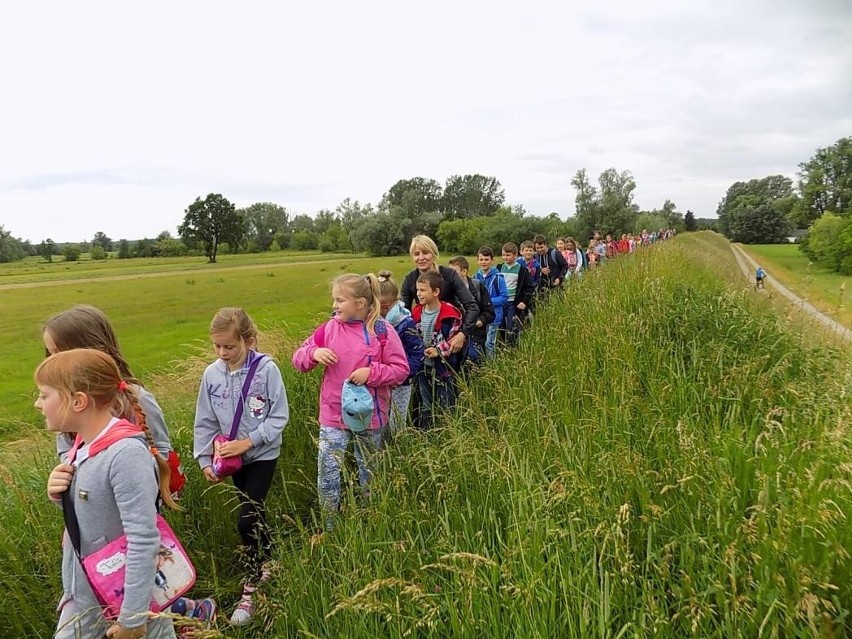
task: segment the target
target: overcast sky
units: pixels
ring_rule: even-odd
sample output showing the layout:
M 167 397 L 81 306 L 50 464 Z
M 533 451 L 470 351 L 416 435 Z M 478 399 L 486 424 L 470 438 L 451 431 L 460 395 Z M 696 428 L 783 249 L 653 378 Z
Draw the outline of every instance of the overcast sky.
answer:
M 345 196 L 375 204 L 398 179 L 421 176 L 443 181 L 452 174 L 481 173 L 500 179 L 509 204 L 523 204 L 532 214 L 574 214 L 570 177 L 584 166 L 594 178 L 607 167 L 631 171 L 637 183 L 636 202 L 644 209 L 659 207 L 667 197 L 700 217 L 711 217 L 731 182 L 779 173 L 794 177 L 798 163 L 852 131 L 852 3 L 848 0 L 549 2 L 441 0 L 426 2 L 135 2 L 9 2 L 0 9 L 0 223 L 17 238 L 78 242 L 101 230 L 114 239 L 174 234 L 189 203 L 211 192 L 222 193 L 238 206 L 272 200 L 299 214 L 335 207 Z

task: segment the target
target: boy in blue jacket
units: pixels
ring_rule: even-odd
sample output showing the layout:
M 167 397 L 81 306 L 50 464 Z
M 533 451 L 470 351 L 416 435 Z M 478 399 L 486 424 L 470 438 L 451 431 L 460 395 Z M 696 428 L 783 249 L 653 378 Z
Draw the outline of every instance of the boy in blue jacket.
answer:
M 504 307 L 508 301 L 508 292 L 503 274 L 493 267 L 494 253 L 492 247 L 484 246 L 478 250 L 478 263 L 480 267 L 475 276 L 476 279 L 482 282 L 491 299 L 494 310 L 494 320 L 487 327 L 487 332 L 485 348 L 487 357 L 492 359 L 496 352 L 496 339 L 498 331 L 502 326 L 504 314 Z

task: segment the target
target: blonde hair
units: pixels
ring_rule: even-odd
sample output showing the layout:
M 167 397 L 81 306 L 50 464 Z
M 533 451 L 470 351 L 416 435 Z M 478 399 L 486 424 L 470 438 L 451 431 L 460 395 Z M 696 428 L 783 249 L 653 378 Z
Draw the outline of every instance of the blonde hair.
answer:
M 381 314 L 380 289 L 378 278 L 373 272 L 366 275 L 350 274 L 343 274 L 333 280 L 333 288 L 345 289 L 354 300 L 364 299 L 367 307 L 367 315 L 364 321 L 369 334 L 375 334 L 375 324 Z
M 211 336 L 218 333 L 229 333 L 240 339 L 241 353 L 244 355 L 246 342 L 250 340 L 257 341 L 257 327 L 245 310 L 239 307 L 222 307 L 214 316 L 211 322 L 209 333 Z
M 42 361 L 34 373 L 34 379 L 37 385 L 48 386 L 57 390 L 61 396 L 63 410 L 68 410 L 73 394 L 80 392 L 88 396 L 98 408 L 107 407 L 113 415 L 136 415 L 136 425 L 142 429 L 159 471 L 159 493 L 164 503 L 171 508 L 177 508 L 169 490 L 170 469 L 166 462 L 158 453 L 135 389 L 122 378 L 118 366 L 111 356 L 96 349 L 72 349 L 54 354 Z
M 434 260 L 432 270 L 438 271 L 439 252 L 438 248 L 434 241 L 429 237 L 421 234 L 414 237 L 411 242 L 409 252 L 412 256 L 415 250 L 418 250 L 430 253 L 434 256 Z
M 392 277 L 392 272 L 385 270 L 378 273 L 377 278 L 379 285 L 379 295 L 380 299 L 393 298 L 395 301 L 399 296 L 399 289 L 398 285 Z

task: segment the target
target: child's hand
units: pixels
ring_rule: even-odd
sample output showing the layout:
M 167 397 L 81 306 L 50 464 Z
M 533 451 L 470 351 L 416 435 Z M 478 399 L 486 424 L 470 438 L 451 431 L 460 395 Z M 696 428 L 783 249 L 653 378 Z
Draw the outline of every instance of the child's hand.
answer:
M 214 483 L 218 483 L 222 480 L 213 472 L 212 466 L 207 466 L 202 471 L 205 477 L 209 482 Z
M 71 483 L 75 469 L 70 464 L 58 464 L 50 474 L 48 480 L 47 491 L 50 498 L 56 500 L 60 499 L 62 493 L 67 491 Z
M 522 302 L 519 302 L 517 306 L 517 309 L 520 310 L 525 310 L 526 308 L 526 304 Z
M 348 379 L 352 383 L 358 385 L 362 385 L 366 384 L 368 378 L 370 373 L 370 367 L 363 367 L 359 368 L 352 372 Z
M 435 347 L 429 347 L 424 350 L 424 355 L 427 357 L 431 358 L 435 358 L 439 357 L 439 352 L 437 348 Z
M 252 447 L 252 443 L 250 439 L 246 438 L 247 439 L 242 439 L 225 442 L 221 442 L 217 443 L 218 454 L 223 458 L 240 456 L 247 452 Z
M 126 628 L 116 622 L 107 630 L 106 637 L 109 639 L 137 639 L 145 636 L 147 632 L 147 624 L 144 624 L 138 627 L 130 629 Z
M 313 359 L 318 363 L 327 366 L 331 365 L 337 362 L 338 358 L 335 352 L 327 348 L 321 347 L 314 350 Z

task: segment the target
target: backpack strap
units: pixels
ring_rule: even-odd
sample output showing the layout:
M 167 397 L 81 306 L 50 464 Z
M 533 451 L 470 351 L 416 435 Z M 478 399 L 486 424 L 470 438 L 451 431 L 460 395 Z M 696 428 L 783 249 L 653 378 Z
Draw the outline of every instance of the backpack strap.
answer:
M 228 437 L 229 441 L 233 441 L 236 437 L 244 409 L 244 405 L 250 388 L 251 383 L 260 364 L 267 356 L 264 354 L 256 354 L 250 364 L 242 388 L 241 397 L 236 409 L 230 432 Z

